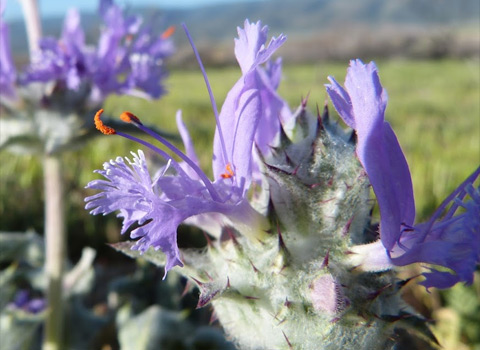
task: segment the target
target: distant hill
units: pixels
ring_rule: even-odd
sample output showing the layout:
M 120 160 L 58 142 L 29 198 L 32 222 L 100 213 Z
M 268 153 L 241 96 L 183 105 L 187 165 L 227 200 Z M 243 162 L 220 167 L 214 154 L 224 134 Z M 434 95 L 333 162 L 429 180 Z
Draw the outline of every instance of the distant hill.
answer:
M 240 25 L 246 17 L 252 20 L 260 19 L 274 30 L 298 34 L 305 34 L 327 29 L 342 23 L 347 24 L 364 24 L 372 27 L 381 24 L 411 25 L 425 27 L 448 25 L 457 25 L 478 24 L 480 15 L 480 0 L 397 0 L 391 1 L 377 0 L 270 0 L 254 2 L 240 3 L 233 5 L 210 6 L 191 10 L 171 11 L 164 12 L 168 23 L 178 23 L 184 21 L 197 30 L 197 35 L 217 39 L 222 39 L 234 32 L 232 24 Z
M 480 56 L 480 1 L 476 0 L 319 0 L 265 0 L 223 5 L 216 5 L 182 10 L 151 8 L 131 8 L 132 12 L 155 18 L 159 28 L 186 23 L 200 48 L 208 64 L 227 64 L 233 61 L 232 49 L 233 39 L 236 35 L 236 27 L 242 25 L 245 18 L 255 21 L 259 19 L 270 27 L 272 34 L 285 33 L 289 36 L 288 48 L 282 49 L 282 54 L 294 61 L 306 61 L 322 59 L 342 59 L 348 57 L 376 56 L 441 57 L 457 56 L 461 57 Z M 19 55 L 25 52 L 25 31 L 22 22 L 11 23 L 13 50 Z M 183 34 L 179 30 L 175 37 L 178 47 L 177 64 L 185 64 L 191 61 L 192 57 Z M 89 28 L 88 36 L 93 39 L 98 35 L 99 16 L 92 14 L 82 14 L 82 22 L 85 28 Z M 63 19 L 53 18 L 44 21 L 44 30 L 46 34 L 57 35 L 62 26 Z

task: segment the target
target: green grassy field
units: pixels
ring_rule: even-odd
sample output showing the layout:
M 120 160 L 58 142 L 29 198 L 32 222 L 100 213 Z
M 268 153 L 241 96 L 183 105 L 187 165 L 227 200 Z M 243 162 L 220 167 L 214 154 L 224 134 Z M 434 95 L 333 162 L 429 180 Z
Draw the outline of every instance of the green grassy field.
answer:
M 480 164 L 480 70 L 478 61 L 447 61 L 377 61 L 382 83 L 389 93 L 387 120 L 391 122 L 408 159 L 413 178 L 419 221 L 428 217 L 443 198 L 467 177 Z M 102 163 L 117 156 L 128 156 L 130 150 L 138 150 L 139 146 L 119 137 L 100 135 L 83 149 L 64 155 L 66 186 L 68 201 L 67 213 L 70 255 L 75 259 L 83 246 L 88 245 L 104 251 L 109 249 L 104 243 L 118 240 L 120 222 L 113 214 L 106 217 L 92 217 L 83 208 L 83 199 L 87 194 L 84 186 L 97 176 L 92 170 L 102 168 Z M 154 124 L 159 128 L 176 133 L 175 116 L 177 109 L 181 109 L 186 123 L 193 137 L 203 168 L 210 172 L 211 162 L 211 147 L 215 123 L 206 88 L 199 70 L 172 71 L 168 83 L 169 94 L 157 102 L 125 97 L 111 97 L 105 104 L 106 113 L 116 115 L 126 109 L 136 114 L 145 122 Z M 31 228 L 39 232 L 43 232 L 42 181 L 40 160 L 31 156 L 17 156 L 2 151 L 0 155 L 1 168 L 0 179 L 0 230 L 21 231 Z M 410 293 L 418 306 L 434 312 L 445 311 L 439 317 L 444 317 L 446 321 L 437 325 L 436 333 L 441 334 L 443 325 L 446 330 L 441 336 L 447 350 L 450 345 L 459 350 L 466 349 L 462 344 L 470 342 L 480 344 L 480 338 L 477 333 L 479 308 L 480 283 L 477 277 L 476 287 L 468 289 L 458 286 L 443 294 L 434 293 L 428 295 L 421 289 L 413 289 Z M 314 65 L 286 66 L 280 93 L 294 109 L 303 97 L 309 95 L 309 107 L 314 113 L 317 104 L 322 107 L 326 98 L 324 86 L 328 75 L 334 75 L 338 81 L 343 82 L 348 63 L 321 63 Z M 219 107 L 241 72 L 236 68 L 209 68 L 207 72 Z M 453 316 L 448 313 L 451 308 L 442 306 L 451 304 L 454 308 Z M 457 305 L 459 300 L 470 301 L 468 305 Z M 337 119 L 336 113 L 331 108 L 331 115 Z
M 389 96 L 387 119 L 392 125 L 406 154 L 413 176 L 419 219 L 425 218 L 445 196 L 459 184 L 480 162 L 480 72 L 476 61 L 386 61 L 377 63 L 383 85 L 387 89 Z M 182 109 L 184 118 L 195 140 L 204 168 L 209 169 L 211 158 L 211 143 L 214 127 L 214 120 L 207 93 L 200 72 L 194 71 L 173 71 L 169 83 L 170 94 L 158 102 L 132 101 L 125 98 L 111 98 L 105 108 L 115 114 L 119 114 L 123 108 L 128 108 L 150 122 L 174 132 L 174 116 L 177 109 Z M 347 67 L 346 63 L 323 63 L 315 65 L 286 66 L 280 92 L 292 108 L 297 107 L 302 97 L 309 95 L 309 108 L 315 112 L 317 103 L 321 108 L 326 98 L 324 87 L 328 74 L 343 82 Z M 219 108 L 227 93 L 238 77 L 240 71 L 236 68 L 209 69 L 208 74 Z M 331 109 L 332 116 L 337 114 Z M 113 156 L 122 153 L 117 153 L 106 156 Z
M 406 154 L 412 173 L 417 205 L 418 219 L 424 219 L 448 193 L 456 187 L 480 162 L 480 71 L 477 61 L 385 61 L 377 62 L 382 83 L 389 93 L 387 119 L 392 125 Z M 169 94 L 157 101 L 149 101 L 128 97 L 111 97 L 105 104 L 106 113 L 117 115 L 125 109 L 132 111 L 144 120 L 170 132 L 176 133 L 175 114 L 179 108 L 183 111 L 184 120 L 191 132 L 204 169 L 210 172 L 211 162 L 211 146 L 214 129 L 214 118 L 207 92 L 199 70 L 177 70 L 172 72 L 168 81 Z M 30 227 L 42 232 L 41 174 L 38 160 L 33 157 L 11 155 L 2 151 L 0 155 L 2 164 L 0 213 L 4 216 L 0 227 L 4 230 L 18 230 Z M 139 146 L 118 137 L 100 135 L 84 149 L 65 156 L 67 184 L 71 201 L 70 211 L 74 218 L 89 219 L 83 212 L 84 184 L 96 177 L 91 171 L 101 167 L 103 162 L 120 155 L 128 155 L 130 150 L 137 150 Z M 326 99 L 324 85 L 331 74 L 339 81 L 343 82 L 348 62 L 336 63 L 320 63 L 315 65 L 285 66 L 280 92 L 292 108 L 297 107 L 301 99 L 309 94 L 309 108 L 314 112 L 318 103 L 321 107 Z M 238 67 L 217 69 L 211 67 L 207 71 L 219 109 L 228 91 L 240 75 Z M 85 224 L 88 232 L 93 226 Z M 337 118 L 332 108 L 330 114 Z

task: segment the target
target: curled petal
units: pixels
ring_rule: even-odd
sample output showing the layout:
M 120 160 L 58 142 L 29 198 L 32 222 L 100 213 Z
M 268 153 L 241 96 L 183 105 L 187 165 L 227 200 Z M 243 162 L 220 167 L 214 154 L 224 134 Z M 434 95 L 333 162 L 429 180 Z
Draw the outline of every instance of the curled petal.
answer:
M 424 273 L 425 280 L 419 283 L 419 284 L 424 286 L 427 290 L 432 287 L 440 289 L 445 289 L 449 288 L 453 286 L 460 281 L 460 276 L 452 274 L 448 272 L 444 272 L 433 269 L 430 270 L 433 272 L 428 273 Z
M 356 129 L 355 124 L 355 119 L 353 113 L 352 107 L 352 103 L 347 91 L 332 77 L 329 77 L 331 84 L 327 84 L 326 88 L 329 95 L 335 108 L 345 123 L 352 129 Z
M 471 184 L 467 184 L 466 190 L 473 200 L 463 203 L 457 201 L 465 211 L 455 216 L 448 216 L 435 222 L 432 227 L 429 222 L 417 225 L 414 230 L 401 237 L 399 245 L 392 254 L 391 260 L 396 265 L 402 266 L 418 262 L 438 265 L 450 269 L 453 273 L 438 270 L 431 268 L 431 272 L 423 274 L 427 279 L 421 283 L 427 287 L 447 288 L 460 281 L 470 284 L 473 282 L 474 272 L 480 261 L 480 189 L 474 189 Z
M 265 46 L 267 38 L 268 28 L 267 26 L 262 26 L 262 22 L 251 23 L 247 20 L 245 20 L 244 29 L 238 28 L 238 39 L 235 39 L 235 55 L 244 75 L 250 70 L 254 69 L 259 65 L 265 63 L 271 56 L 286 40 L 286 36 L 281 35 L 277 38 L 273 37 L 267 47 Z
M 412 183 L 408 165 L 402 150 L 390 125 L 384 119 L 387 100 L 387 96 L 380 83 L 376 67 L 373 62 L 365 65 L 359 60 L 351 61 L 345 83 L 345 90 L 331 77 L 332 84 L 327 86 L 327 90 L 337 110 L 342 118 L 349 126 L 353 126 L 357 135 L 357 143 L 356 152 L 359 159 L 368 175 L 379 205 L 381 220 L 380 227 L 382 243 L 389 252 L 401 236 L 402 229 L 413 225 L 415 214 L 415 208 Z

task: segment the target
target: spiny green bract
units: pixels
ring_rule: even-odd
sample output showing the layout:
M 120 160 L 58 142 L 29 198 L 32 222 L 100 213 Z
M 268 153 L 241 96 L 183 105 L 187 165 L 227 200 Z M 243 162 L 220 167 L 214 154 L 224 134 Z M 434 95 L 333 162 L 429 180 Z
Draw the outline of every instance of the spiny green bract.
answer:
M 268 159 L 264 159 L 264 174 L 268 182 L 269 192 L 268 215 L 271 226 L 267 235 L 259 241 L 252 241 L 237 227 L 224 227 L 219 239 L 209 242 L 207 250 L 203 253 L 184 251 L 185 274 L 193 279 L 201 290 L 198 307 L 212 303 L 216 316 L 229 336 L 243 349 L 389 349 L 394 344 L 392 337 L 395 323 L 415 316 L 405 314 L 406 307 L 398 293 L 401 285 L 391 272 L 373 274 L 358 272 L 346 262 L 350 246 L 371 241 L 373 236 L 368 230 L 370 217 L 369 188 L 368 180 L 354 153 L 354 138 L 329 120 L 327 108 L 320 119 L 310 116 L 303 105 L 297 111 L 294 125 L 285 125 L 278 147 Z
M 243 232 L 244 227 L 225 226 L 215 240 L 208 238 L 208 246 L 203 250 L 181 250 L 184 267 L 176 270 L 194 281 L 200 290 L 198 307 L 213 305 L 215 315 L 229 336 L 240 349 L 320 349 L 386 350 L 394 346 L 396 328 L 403 328 L 433 344 L 434 338 L 421 320 L 410 312 L 398 293 L 405 282 L 397 280 L 393 272 L 369 273 L 357 271 L 348 258 L 351 246 L 376 240 L 375 231 L 370 228 L 370 212 L 373 204 L 369 201 L 369 182 L 355 155 L 355 134 L 347 133 L 329 119 L 327 108 L 317 119 L 307 112 L 305 104 L 301 104 L 291 125 L 284 125 L 277 148 L 272 150 L 272 155 L 262 160 L 265 180 L 261 190 L 252 194 L 252 205 L 267 215 L 270 225 L 269 231 L 257 234 L 258 239 L 252 239 L 251 233 Z M 148 252 L 143 256 L 161 265 L 162 259 L 158 260 L 158 253 Z M 131 256 L 133 252 L 119 247 Z

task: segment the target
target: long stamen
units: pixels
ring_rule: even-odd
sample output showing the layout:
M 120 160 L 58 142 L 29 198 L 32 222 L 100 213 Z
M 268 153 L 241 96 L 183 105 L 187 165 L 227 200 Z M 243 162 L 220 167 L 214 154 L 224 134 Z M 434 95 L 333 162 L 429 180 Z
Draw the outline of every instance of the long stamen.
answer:
M 230 178 L 232 178 L 234 176 L 234 172 L 233 171 L 230 163 L 229 162 L 226 166 L 226 172 L 222 174 L 221 173 L 221 177 L 225 179 Z
M 224 163 L 228 166 L 230 163 L 228 159 L 224 138 L 221 126 L 220 124 L 218 111 L 212 90 L 204 67 L 197 49 L 193 42 L 193 40 L 184 22 L 182 26 L 191 45 L 198 63 L 200 67 L 209 95 L 212 107 L 215 117 L 221 144 L 222 146 L 222 155 Z
M 222 200 L 210 181 L 199 167 L 194 163 L 185 155 L 170 143 L 157 134 L 145 127 L 143 125 L 140 120 L 136 116 L 129 112 L 125 112 L 121 114 L 121 119 L 126 122 L 130 122 L 148 134 L 152 136 L 166 146 L 187 163 L 199 176 L 202 181 L 205 185 L 213 200 L 218 201 Z M 97 129 L 107 135 L 115 134 L 131 140 L 143 145 L 146 147 L 151 149 L 159 154 L 167 160 L 174 160 L 170 155 L 161 149 L 143 140 L 125 133 L 117 131 L 110 127 L 106 126 L 100 118 L 103 112 L 102 108 L 95 114 L 94 121 Z M 175 169 L 180 172 L 183 172 L 183 168 L 175 166 Z M 176 162 L 172 163 L 176 165 Z
M 153 137 L 169 149 L 184 161 L 194 170 L 205 185 L 210 194 L 215 201 L 220 201 L 220 197 L 211 182 L 202 170 L 187 156 L 172 144 L 160 135 L 149 129 L 143 125 L 138 117 L 131 113 L 126 111 L 121 114 L 120 117 L 124 122 L 131 123 L 137 127 L 144 132 Z M 120 135 L 124 137 L 124 135 L 118 132 L 116 133 Z
M 130 135 L 126 134 L 122 132 L 118 132 L 114 129 L 110 127 L 105 125 L 101 119 L 100 119 L 104 109 L 100 109 L 95 115 L 94 119 L 97 129 L 103 133 L 103 134 L 108 135 L 115 134 L 126 138 L 141 144 L 153 150 L 158 153 L 163 157 L 168 160 L 173 159 L 169 154 L 155 146 L 150 144 L 145 141 Z

